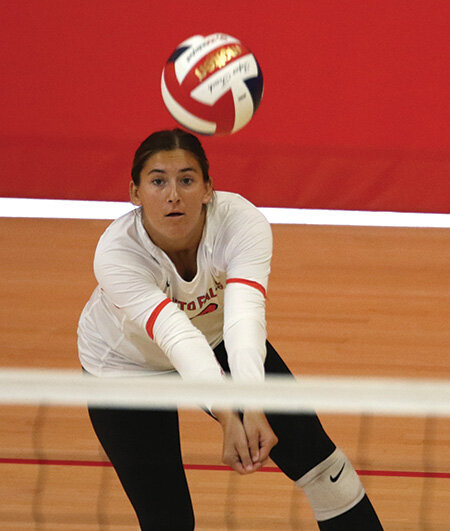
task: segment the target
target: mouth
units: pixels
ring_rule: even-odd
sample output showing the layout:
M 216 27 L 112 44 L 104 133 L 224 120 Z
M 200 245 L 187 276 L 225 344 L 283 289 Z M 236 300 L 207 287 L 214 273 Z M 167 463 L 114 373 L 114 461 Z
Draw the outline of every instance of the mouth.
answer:
M 176 218 L 180 217 L 184 215 L 184 213 L 180 212 L 172 212 L 168 214 L 164 217 L 172 218 Z

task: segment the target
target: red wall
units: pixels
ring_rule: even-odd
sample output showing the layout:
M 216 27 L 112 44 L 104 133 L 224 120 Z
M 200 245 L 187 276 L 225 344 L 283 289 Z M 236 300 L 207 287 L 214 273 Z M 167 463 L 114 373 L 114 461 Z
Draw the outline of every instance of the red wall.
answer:
M 22 2 L 4 0 L 0 6 L 1 43 L 0 196 L 127 200 L 130 161 L 139 142 L 154 130 L 175 126 L 160 97 L 160 75 L 165 61 L 177 44 L 191 35 L 221 31 L 238 37 L 254 51 L 263 71 L 266 86 L 262 103 L 252 122 L 237 134 L 224 138 L 203 138 L 217 188 L 240 192 L 258 205 L 348 209 L 450 212 L 450 152 L 449 69 L 450 1 L 443 0 L 362 2 L 358 0 L 243 0 L 239 1 L 117 0 L 30 0 Z

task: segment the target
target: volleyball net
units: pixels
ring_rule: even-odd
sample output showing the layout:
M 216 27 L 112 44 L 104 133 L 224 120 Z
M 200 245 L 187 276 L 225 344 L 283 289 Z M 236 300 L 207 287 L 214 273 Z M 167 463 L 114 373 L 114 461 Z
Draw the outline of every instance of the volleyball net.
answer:
M 221 464 L 221 432 L 216 423 L 201 411 L 202 404 L 214 404 L 217 408 L 262 409 L 268 412 L 288 413 L 317 411 L 330 435 L 346 452 L 355 466 L 387 529 L 443 529 L 449 522 L 445 509 L 450 488 L 450 467 L 448 457 L 450 434 L 450 384 L 449 380 L 303 376 L 296 378 L 268 377 L 264 383 L 238 383 L 226 380 L 222 384 L 181 380 L 177 377 L 95 378 L 76 371 L 16 369 L 1 369 L 0 374 L 0 419 L 2 427 L 0 450 L 4 502 L 0 510 L 0 528 L 5 529 L 137 529 L 136 520 L 107 458 L 99 447 L 87 416 L 86 406 L 168 409 L 180 408 L 184 462 L 197 516 L 197 529 L 314 529 L 312 516 L 304 498 L 270 461 L 258 474 L 242 478 Z
M 77 371 L 26 369 L 1 369 L 0 374 L 0 404 L 36 404 L 82 406 L 88 404 L 101 407 L 126 407 L 164 409 L 178 408 L 191 409 L 204 404 L 214 404 L 215 408 L 232 409 L 262 409 L 268 412 L 304 412 L 319 411 L 327 413 L 348 413 L 413 416 L 450 416 L 450 381 L 431 379 L 403 379 L 387 378 L 302 376 L 300 380 L 278 376 L 267 376 L 264 382 L 236 382 L 230 379 L 222 382 L 187 381 L 173 375 L 149 377 L 106 378 L 95 378 Z

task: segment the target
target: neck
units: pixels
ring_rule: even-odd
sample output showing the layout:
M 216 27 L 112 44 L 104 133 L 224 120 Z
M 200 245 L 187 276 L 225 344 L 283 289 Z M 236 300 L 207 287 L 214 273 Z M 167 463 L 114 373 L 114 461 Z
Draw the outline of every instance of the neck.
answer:
M 187 281 L 191 281 L 195 277 L 197 273 L 197 249 L 193 250 L 189 249 L 191 250 L 185 251 L 181 251 L 170 253 L 165 253 L 167 254 L 177 270 L 177 271 L 182 278 Z
M 148 228 L 145 218 L 143 218 L 143 224 L 146 231 L 153 243 L 166 253 L 175 266 L 179 274 L 184 280 L 189 281 L 193 279 L 197 272 L 197 251 L 202 237 L 206 214 L 205 209 L 202 213 L 201 221 L 190 234 L 182 238 L 177 239 L 173 238 L 167 239 L 160 236 Z

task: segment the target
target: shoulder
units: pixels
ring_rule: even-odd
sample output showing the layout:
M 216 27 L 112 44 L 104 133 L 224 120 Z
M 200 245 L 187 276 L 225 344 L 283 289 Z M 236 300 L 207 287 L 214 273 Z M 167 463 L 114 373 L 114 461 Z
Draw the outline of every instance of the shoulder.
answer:
M 95 252 L 94 267 L 96 271 L 105 267 L 124 268 L 149 272 L 153 264 L 157 265 L 153 250 L 153 246 L 150 239 L 143 237 L 142 231 L 145 231 L 142 225 L 141 218 L 141 208 L 133 210 L 122 216 L 109 225 L 100 238 Z M 152 256 L 153 260 L 149 260 Z
M 264 215 L 260 212 L 258 208 L 242 196 L 235 193 L 221 191 L 217 191 L 215 194 L 211 210 L 212 217 L 220 221 L 221 224 L 228 222 L 243 223 L 254 221 L 268 224 L 267 220 Z
M 106 248 L 115 244 L 125 246 L 128 244 L 132 244 L 136 231 L 136 224 L 137 216 L 140 215 L 140 208 L 132 210 L 113 221 L 106 229 L 101 236 L 98 243 L 98 247 Z
M 214 249 L 229 261 L 233 256 L 245 253 L 247 257 L 261 251 L 263 255 L 271 255 L 272 247 L 272 234 L 270 225 L 266 218 L 254 204 L 237 194 L 226 192 L 216 192 L 211 211 L 211 215 L 214 237 Z M 207 221 L 210 223 L 210 216 Z

